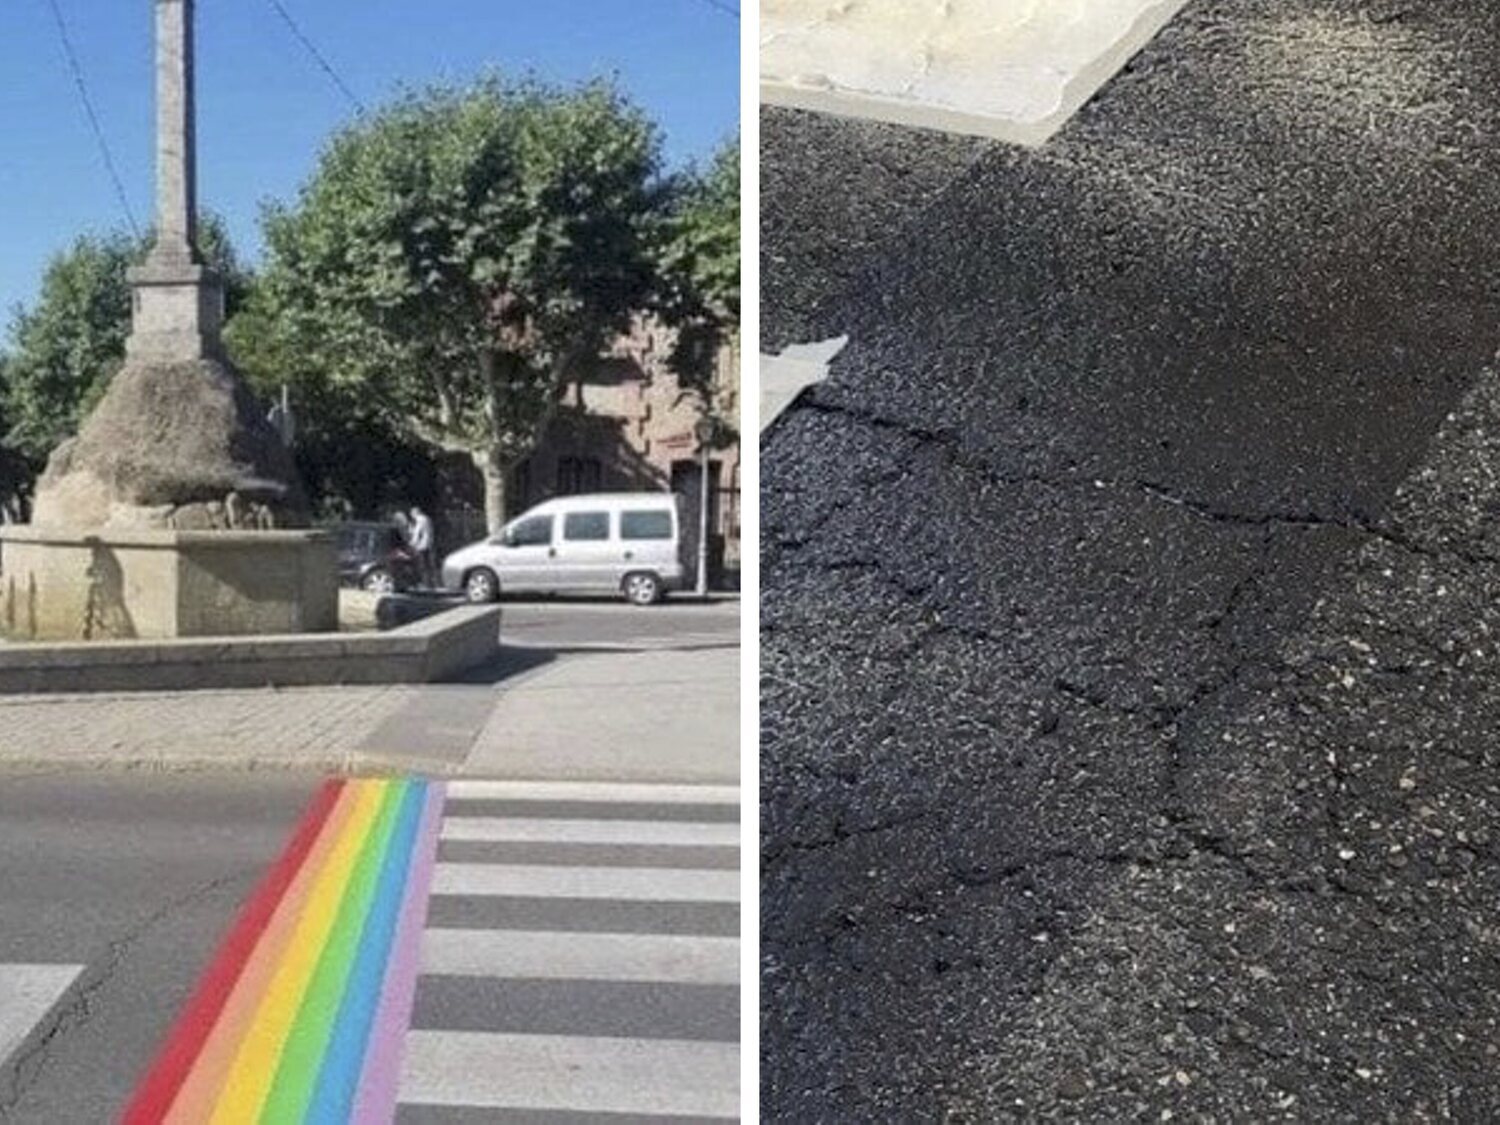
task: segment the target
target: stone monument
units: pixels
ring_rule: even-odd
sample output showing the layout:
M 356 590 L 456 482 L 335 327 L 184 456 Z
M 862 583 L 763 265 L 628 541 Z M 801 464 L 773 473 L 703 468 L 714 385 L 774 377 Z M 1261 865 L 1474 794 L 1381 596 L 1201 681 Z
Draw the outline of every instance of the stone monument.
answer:
M 337 580 L 328 537 L 307 530 L 306 504 L 289 450 L 222 351 L 223 284 L 201 258 L 197 237 L 193 0 L 155 0 L 157 40 L 157 206 L 155 242 L 144 263 L 131 271 L 132 325 L 125 362 L 77 435 L 55 449 L 37 486 L 32 524 L 3 532 L 3 629 L 11 637 L 40 639 L 191 636 L 328 630 L 337 627 Z

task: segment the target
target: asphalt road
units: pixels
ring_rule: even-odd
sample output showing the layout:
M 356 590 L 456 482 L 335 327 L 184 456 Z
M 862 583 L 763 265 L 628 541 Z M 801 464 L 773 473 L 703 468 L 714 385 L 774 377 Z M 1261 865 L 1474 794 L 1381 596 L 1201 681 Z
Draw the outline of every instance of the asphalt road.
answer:
M 1500 343 L 1499 12 L 1480 2 L 1418 7 L 1370 0 L 1200 0 L 1051 144 L 1030 152 L 772 111 L 764 114 L 767 342 L 850 335 L 830 379 L 777 422 L 763 450 L 763 1111 L 774 1120 L 1491 1120 L 1500 1114 L 1496 730 L 1500 571 L 1496 348 Z
M 13 1029 L 26 1038 L 0 1065 L 0 1122 L 98 1123 L 115 1119 L 213 948 L 266 865 L 277 855 L 318 780 L 305 775 L 94 775 L 0 778 L 0 965 L 62 965 L 77 973 L 57 981 L 61 1003 L 32 1027 Z
M 118 769 L 0 775 L 0 1121 L 53 1125 L 113 1120 L 240 906 L 276 855 L 321 779 L 311 771 L 233 771 L 223 772 L 134 771 L 123 758 Z M 573 955 L 593 979 L 546 982 L 474 975 L 423 979 L 413 1020 L 431 1045 L 456 1032 L 631 1037 L 668 1064 L 675 1060 L 657 1039 L 695 1043 L 714 1067 L 703 1075 L 705 1104 L 722 1105 L 726 1090 L 719 1078 L 737 1035 L 737 990 L 721 973 L 651 984 L 634 961 L 659 956 L 660 938 L 708 944 L 716 960 L 737 963 L 722 947 L 739 932 L 736 904 L 609 900 L 609 871 L 619 867 L 661 869 L 663 877 L 735 879 L 735 808 L 654 803 L 646 796 L 637 804 L 604 806 L 566 798 L 539 806 L 480 800 L 455 809 L 481 819 L 473 841 L 442 844 L 441 858 L 462 863 L 578 864 L 605 871 L 606 889 L 591 903 L 448 894 L 433 901 L 434 923 L 465 933 L 483 955 L 495 940 L 525 943 L 531 933 L 609 931 L 633 935 L 619 945 L 632 978 L 619 982 L 586 939 Z M 543 663 L 517 675 L 575 674 L 600 662 L 716 658 L 733 661 L 738 603 L 672 604 L 650 611 L 614 604 L 539 602 L 506 605 L 508 643 L 525 643 Z M 460 757 L 474 746 L 513 767 L 511 728 L 517 718 L 609 711 L 598 685 L 569 691 L 569 682 L 542 681 L 551 690 L 535 705 L 503 698 L 515 687 L 501 669 L 469 685 L 443 685 L 417 697 L 380 732 L 388 749 L 447 749 Z M 713 846 L 660 846 L 484 841 L 495 816 L 533 817 L 567 832 L 598 832 L 597 819 L 654 817 L 666 826 L 629 825 L 625 834 L 712 835 Z M 671 731 L 659 729 L 615 775 L 670 780 Z M 109 701 L 47 704 L 69 710 L 71 725 L 119 717 Z M 605 1067 L 590 1072 L 586 1087 L 596 1100 L 620 1096 L 622 1078 Z M 488 1110 L 407 1110 L 402 1120 L 493 1119 Z M 465 1076 L 437 1065 L 433 1081 L 450 1092 Z M 691 753 L 702 758 L 703 742 L 691 731 Z M 584 774 L 607 779 L 607 762 Z M 670 690 L 646 680 L 641 692 Z

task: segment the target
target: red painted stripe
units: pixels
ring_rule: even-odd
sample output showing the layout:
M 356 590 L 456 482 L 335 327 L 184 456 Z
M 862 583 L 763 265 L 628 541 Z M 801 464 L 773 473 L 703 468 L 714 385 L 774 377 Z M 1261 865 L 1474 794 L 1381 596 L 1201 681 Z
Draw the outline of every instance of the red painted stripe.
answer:
M 135 1091 L 121 1118 L 122 1125 L 155 1125 L 166 1116 L 235 983 L 286 890 L 318 836 L 344 784 L 342 780 L 329 780 L 320 787 L 283 853 L 264 876 L 197 985 L 152 1064 Z

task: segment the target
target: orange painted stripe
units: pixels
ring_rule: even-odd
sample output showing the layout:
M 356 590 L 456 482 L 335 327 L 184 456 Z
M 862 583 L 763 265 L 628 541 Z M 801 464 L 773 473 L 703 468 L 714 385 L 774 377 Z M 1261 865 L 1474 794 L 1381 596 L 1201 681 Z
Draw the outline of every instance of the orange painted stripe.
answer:
M 344 784 L 332 780 L 322 785 L 284 852 L 259 883 L 212 962 L 207 967 L 153 1062 L 121 1116 L 126 1125 L 155 1125 L 171 1103 L 219 1015 L 226 998 L 287 887 L 303 863 Z
M 277 1068 L 324 947 L 327 942 L 360 853 L 382 805 L 388 783 L 384 781 L 361 781 L 350 785 L 357 790 L 357 800 L 349 822 L 318 873 L 290 943 L 260 1003 L 253 1022 L 240 1045 L 211 1120 L 217 1125 L 238 1125 L 261 1117 Z
M 357 800 L 357 784 L 345 784 L 317 839 L 282 898 L 224 1006 L 219 1017 L 163 1122 L 169 1125 L 199 1125 L 210 1120 L 234 1058 L 304 910 L 310 889 L 340 834 L 347 825 Z

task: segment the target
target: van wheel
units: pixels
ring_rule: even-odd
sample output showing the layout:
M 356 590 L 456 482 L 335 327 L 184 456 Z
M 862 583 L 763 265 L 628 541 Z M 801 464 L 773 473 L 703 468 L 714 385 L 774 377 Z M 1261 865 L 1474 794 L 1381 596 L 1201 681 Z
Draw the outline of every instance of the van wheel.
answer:
M 464 589 L 468 602 L 476 604 L 486 604 L 499 600 L 499 581 L 493 572 L 485 568 L 478 568 L 468 573 L 464 580 Z
M 660 601 L 663 595 L 663 588 L 660 580 L 655 574 L 648 572 L 637 572 L 625 576 L 622 585 L 622 591 L 629 602 L 641 606 L 648 606 Z

